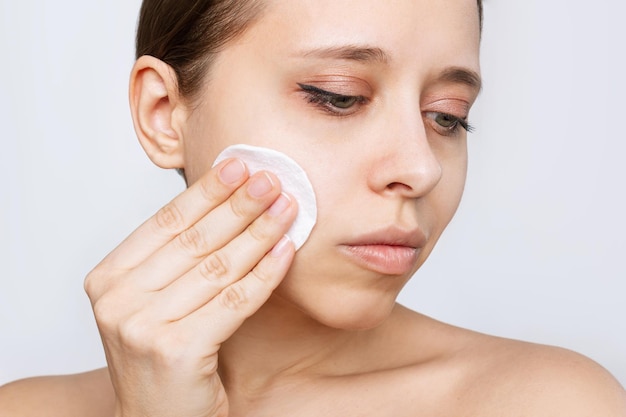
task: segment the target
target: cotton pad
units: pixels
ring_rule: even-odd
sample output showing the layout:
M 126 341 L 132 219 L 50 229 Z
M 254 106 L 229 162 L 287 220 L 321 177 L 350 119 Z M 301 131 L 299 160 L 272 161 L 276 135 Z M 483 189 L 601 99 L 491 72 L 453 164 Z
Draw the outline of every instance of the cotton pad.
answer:
M 278 151 L 268 148 L 240 144 L 227 147 L 217 157 L 214 165 L 228 158 L 237 158 L 245 162 L 250 174 L 263 170 L 271 172 L 277 176 L 281 182 L 282 190 L 293 196 L 298 203 L 298 214 L 292 226 L 287 233 L 289 237 L 294 243 L 296 250 L 300 248 L 308 238 L 316 222 L 317 216 L 316 199 L 313 188 L 305 172 L 293 159 Z

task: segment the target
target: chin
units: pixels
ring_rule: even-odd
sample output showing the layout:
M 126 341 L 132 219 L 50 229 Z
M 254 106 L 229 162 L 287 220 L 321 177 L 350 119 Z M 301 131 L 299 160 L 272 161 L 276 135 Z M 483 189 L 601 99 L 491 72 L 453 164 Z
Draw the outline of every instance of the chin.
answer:
M 386 275 L 363 268 L 345 260 L 342 254 L 335 251 L 329 252 L 308 246 L 308 242 L 297 255 L 287 275 L 275 292 L 283 309 L 287 311 L 291 310 L 305 320 L 312 320 L 326 327 L 345 330 L 362 330 L 375 328 L 387 320 L 395 307 L 398 294 L 412 275 L 414 270 L 398 275 Z
M 351 311 L 341 312 L 331 315 L 323 314 L 313 318 L 324 326 L 340 330 L 353 331 L 367 330 L 375 328 L 384 323 L 390 315 L 395 302 L 389 308 L 382 311 L 379 306 L 374 309 Z
M 312 297 L 311 295 L 300 297 L 296 294 L 289 294 L 281 291 L 280 297 L 304 315 L 326 327 L 342 330 L 365 330 L 377 327 L 386 321 L 396 305 L 397 292 L 386 292 L 362 290 L 358 291 L 350 290 L 343 291 L 335 289 L 325 294 L 320 294 Z

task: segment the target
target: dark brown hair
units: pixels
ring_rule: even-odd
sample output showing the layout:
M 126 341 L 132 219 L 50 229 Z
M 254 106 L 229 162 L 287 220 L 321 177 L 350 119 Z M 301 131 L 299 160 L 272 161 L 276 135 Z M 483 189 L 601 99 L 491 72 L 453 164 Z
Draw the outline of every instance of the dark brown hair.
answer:
M 213 58 L 226 43 L 240 35 L 260 15 L 262 0 L 144 0 L 141 7 L 136 36 L 136 58 L 146 55 L 157 57 L 172 67 L 176 73 L 179 91 L 183 97 L 193 101 L 201 85 Z
M 176 73 L 179 91 L 187 100 L 194 101 L 204 79 L 213 58 L 226 43 L 244 32 L 262 13 L 263 0 L 143 0 L 138 23 L 136 42 L 136 57 L 150 55 L 160 59 L 172 67 Z M 483 17 L 482 0 L 477 0 L 481 30 Z

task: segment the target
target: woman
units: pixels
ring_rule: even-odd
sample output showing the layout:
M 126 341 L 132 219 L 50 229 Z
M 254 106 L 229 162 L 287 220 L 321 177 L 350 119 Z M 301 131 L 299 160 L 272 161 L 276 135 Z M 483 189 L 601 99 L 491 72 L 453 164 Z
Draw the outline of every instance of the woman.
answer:
M 395 304 L 395 297 L 412 274 L 423 264 L 458 206 L 465 178 L 467 117 L 480 88 L 479 64 L 480 4 L 470 0 L 401 0 L 392 2 L 239 0 L 213 5 L 144 1 L 138 34 L 138 59 L 131 75 L 131 108 L 138 136 L 150 159 L 160 167 L 181 169 L 191 187 L 138 229 L 89 274 L 86 284 L 107 353 L 109 369 L 68 377 L 25 381 L 6 386 L 0 394 L 0 410 L 9 410 L 9 415 L 124 416 L 353 415 L 357 416 L 508 415 L 626 416 L 625 392 L 602 368 L 571 352 L 485 336 L 440 323 Z M 282 191 L 279 179 L 269 171 L 251 175 L 243 162 L 231 158 L 211 167 L 218 153 L 237 142 L 277 149 L 293 158 L 306 170 L 317 195 L 318 221 L 307 243 L 298 251 L 284 235 L 297 214 L 297 200 Z

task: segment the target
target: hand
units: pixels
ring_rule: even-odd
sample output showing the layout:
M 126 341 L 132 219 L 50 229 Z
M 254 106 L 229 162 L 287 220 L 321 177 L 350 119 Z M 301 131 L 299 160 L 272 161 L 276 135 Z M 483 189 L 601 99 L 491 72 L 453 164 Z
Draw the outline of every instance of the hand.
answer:
M 270 173 L 260 172 L 250 177 L 242 161 L 231 159 L 220 163 L 136 230 L 98 265 L 86 278 L 85 287 L 91 301 L 105 350 L 112 382 L 117 396 L 116 416 L 121 417 L 210 417 L 228 415 L 228 401 L 217 371 L 219 347 L 241 326 L 244 320 L 259 309 L 286 274 L 295 253 L 293 245 L 284 235 L 296 217 L 297 206 L 293 199 L 281 193 L 278 179 Z

